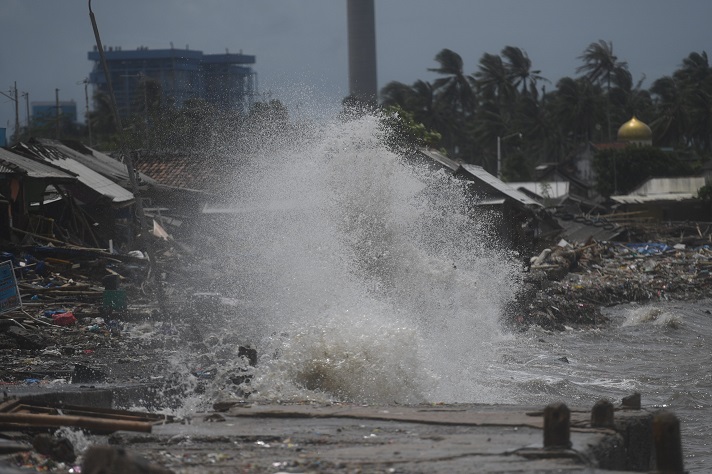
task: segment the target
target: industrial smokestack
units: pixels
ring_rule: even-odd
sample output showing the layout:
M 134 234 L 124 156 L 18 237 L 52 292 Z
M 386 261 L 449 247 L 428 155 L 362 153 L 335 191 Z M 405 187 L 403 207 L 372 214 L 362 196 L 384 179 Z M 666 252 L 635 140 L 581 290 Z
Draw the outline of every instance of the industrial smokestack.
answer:
M 349 92 L 350 96 L 364 102 L 376 103 L 377 94 L 376 50 L 374 0 L 347 0 L 348 34 L 349 64 Z

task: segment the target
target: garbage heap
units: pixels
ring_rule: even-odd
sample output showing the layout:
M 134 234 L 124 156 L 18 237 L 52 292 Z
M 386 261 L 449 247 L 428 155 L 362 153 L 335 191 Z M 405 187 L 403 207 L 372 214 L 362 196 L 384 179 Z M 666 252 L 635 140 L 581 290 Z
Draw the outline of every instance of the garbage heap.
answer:
M 4 310 L 0 316 L 0 384 L 7 386 L 58 383 L 89 383 L 111 381 L 145 381 L 149 375 L 142 366 L 150 362 L 155 369 L 159 363 L 154 352 L 165 348 L 171 337 L 177 341 L 171 315 L 175 314 L 176 298 L 170 295 L 172 288 L 170 281 L 175 280 L 186 263 L 186 259 L 168 247 L 160 249 L 160 267 L 162 278 L 152 278 L 149 261 L 145 253 L 134 251 L 126 254 L 112 253 L 102 249 L 26 245 L 13 247 L 6 245 L 0 255 L 0 262 L 11 262 L 21 302 L 21 307 Z M 167 293 L 172 303 L 167 311 L 162 309 L 155 298 L 159 284 L 163 293 Z
M 557 245 L 543 250 L 541 254 L 532 258 L 528 270 L 525 274 L 523 288 L 517 302 L 509 308 L 507 319 L 514 328 L 523 329 L 533 325 L 553 330 L 562 330 L 566 327 L 593 327 L 607 325 L 610 321 L 601 311 L 602 307 L 626 303 L 677 300 L 693 300 L 708 297 L 712 283 L 712 244 L 690 247 L 683 243 L 649 242 L 644 243 L 590 242 L 583 244 L 571 244 L 562 240 Z

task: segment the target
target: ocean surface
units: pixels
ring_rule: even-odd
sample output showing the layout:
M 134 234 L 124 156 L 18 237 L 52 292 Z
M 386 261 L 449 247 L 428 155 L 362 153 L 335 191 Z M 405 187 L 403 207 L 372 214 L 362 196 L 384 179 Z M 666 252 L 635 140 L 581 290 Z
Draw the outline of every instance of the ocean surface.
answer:
M 558 399 L 572 406 L 590 407 L 601 398 L 616 403 L 633 392 L 640 392 L 644 408 L 664 408 L 673 412 L 680 419 L 686 470 L 693 472 L 712 472 L 712 458 L 710 428 L 712 419 L 712 299 L 698 302 L 667 302 L 609 308 L 605 311 L 614 321 L 609 328 L 597 330 L 571 330 L 560 333 L 547 333 L 536 329 L 515 337 L 511 345 L 499 347 L 500 360 L 491 366 L 494 378 L 500 378 L 501 390 L 510 394 L 516 402 L 545 405 Z
M 606 309 L 613 323 L 606 329 L 548 332 L 537 329 L 515 334 L 503 328 L 504 307 L 515 298 L 522 279 L 522 258 L 499 243 L 494 231 L 497 217 L 472 207 L 473 198 L 449 171 L 405 161 L 386 144 L 389 136 L 378 117 L 366 115 L 350 119 L 307 125 L 253 143 L 250 157 L 237 159 L 233 167 L 234 194 L 212 211 L 211 242 L 217 242 L 213 261 L 206 255 L 206 267 L 221 269 L 211 290 L 222 293 L 231 306 L 223 332 L 236 332 L 240 343 L 255 346 L 260 357 L 250 387 L 253 399 L 280 402 L 312 400 L 379 404 L 432 402 L 545 405 L 559 400 L 576 407 L 589 407 L 602 398 L 618 403 L 623 396 L 640 391 L 644 406 L 670 409 L 681 419 L 686 468 L 693 472 L 712 472 L 708 430 L 711 425 L 712 301 L 621 306 Z M 203 397 L 225 395 L 218 375 L 213 393 L 208 389 Z M 224 374 L 232 369 L 223 362 Z

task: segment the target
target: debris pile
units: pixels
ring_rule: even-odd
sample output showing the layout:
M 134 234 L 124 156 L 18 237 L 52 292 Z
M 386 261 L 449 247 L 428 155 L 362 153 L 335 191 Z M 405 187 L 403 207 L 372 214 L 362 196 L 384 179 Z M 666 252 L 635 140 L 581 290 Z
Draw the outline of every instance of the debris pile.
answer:
M 538 325 L 548 329 L 560 330 L 567 326 L 595 326 L 608 323 L 607 318 L 600 312 L 600 307 L 632 302 L 644 302 L 666 300 L 689 300 L 702 298 L 709 294 L 712 283 L 712 245 L 690 247 L 683 243 L 671 244 L 660 242 L 634 243 L 604 242 L 590 242 L 575 246 L 563 240 L 558 245 L 544 250 L 539 256 L 532 258 L 520 300 L 509 312 L 511 321 L 515 326 L 524 327 Z

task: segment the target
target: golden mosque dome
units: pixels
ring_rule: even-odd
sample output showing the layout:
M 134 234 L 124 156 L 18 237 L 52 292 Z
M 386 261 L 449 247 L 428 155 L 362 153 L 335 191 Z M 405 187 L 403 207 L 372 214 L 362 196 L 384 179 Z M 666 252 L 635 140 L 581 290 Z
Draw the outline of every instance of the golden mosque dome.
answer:
M 648 125 L 637 119 L 635 116 L 620 127 L 618 131 L 618 141 L 635 142 L 652 142 L 652 131 Z

